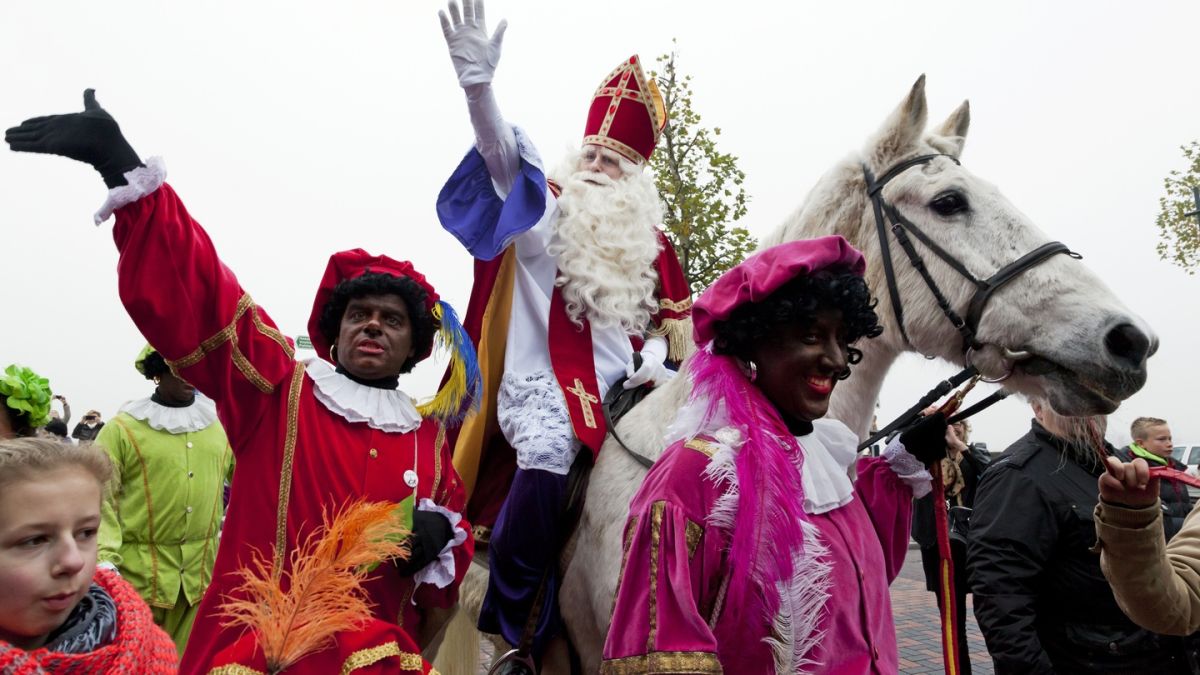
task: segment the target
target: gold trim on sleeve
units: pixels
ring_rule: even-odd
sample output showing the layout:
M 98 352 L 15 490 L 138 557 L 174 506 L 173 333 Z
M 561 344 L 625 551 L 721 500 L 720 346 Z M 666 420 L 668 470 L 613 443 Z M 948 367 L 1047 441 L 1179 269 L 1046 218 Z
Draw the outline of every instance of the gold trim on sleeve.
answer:
M 684 447 L 690 449 L 700 452 L 710 458 L 713 457 L 717 449 L 717 445 L 699 438 L 693 438 L 684 443 Z
M 208 671 L 208 675 L 267 675 L 267 674 L 240 664 L 230 664 L 214 668 Z
M 601 675 L 641 675 L 646 673 L 663 674 L 687 674 L 716 675 L 724 672 L 716 655 L 708 652 L 651 652 L 647 654 L 603 661 L 600 668 Z
M 702 526 L 689 520 L 686 521 L 685 536 L 687 545 L 689 561 L 694 555 L 696 550 L 702 539 L 704 532 Z
M 295 362 L 288 395 L 286 431 L 277 502 L 276 542 L 273 566 L 273 577 L 278 580 L 282 575 L 287 546 L 286 533 L 288 508 L 290 497 L 294 456 L 298 429 L 298 412 L 299 400 L 303 382 L 304 368 L 303 363 Z
M 248 293 L 244 293 L 239 299 L 231 322 L 215 334 L 204 340 L 196 350 L 179 359 L 166 361 L 173 372 L 178 376 L 180 371 L 197 364 L 208 354 L 227 342 L 231 344 L 231 357 L 235 366 L 254 386 L 264 393 L 273 393 L 274 388 L 249 361 L 238 347 L 237 328 L 239 322 L 246 312 L 251 310 L 252 322 L 259 332 L 280 344 L 290 359 L 295 354 L 279 331 L 266 325 L 258 314 L 257 307 Z
M 666 501 L 658 501 L 653 504 L 651 510 L 651 546 L 649 592 L 648 597 L 648 611 L 649 625 L 647 637 L 647 652 L 652 653 L 655 645 L 657 626 L 657 606 L 658 560 L 660 552 L 662 523 L 665 511 Z
M 395 657 L 399 658 L 401 670 L 414 670 L 421 673 L 424 664 L 420 654 L 401 651 L 397 642 L 392 641 L 377 646 L 353 652 L 343 665 L 340 671 L 341 675 L 347 675 L 355 670 L 371 665 L 388 658 Z

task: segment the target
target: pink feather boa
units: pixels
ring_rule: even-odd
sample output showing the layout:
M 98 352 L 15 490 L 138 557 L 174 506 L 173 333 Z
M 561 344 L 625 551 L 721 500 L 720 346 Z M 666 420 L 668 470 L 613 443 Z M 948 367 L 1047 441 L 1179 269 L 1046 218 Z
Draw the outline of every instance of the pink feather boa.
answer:
M 711 341 L 693 356 L 689 369 L 693 385 L 691 405 L 704 405 L 701 421 L 691 434 L 712 433 L 721 427 L 730 426 L 740 431 L 744 443 L 736 453 L 735 466 L 739 493 L 730 549 L 731 579 L 724 607 L 742 620 L 759 621 L 762 617 L 745 616 L 746 609 L 759 603 L 747 603 L 749 594 L 759 594 L 768 618 L 774 617 L 780 606 L 777 584 L 789 582 L 793 577 L 795 557 L 803 552 L 803 522 L 808 519 L 803 509 L 804 494 L 797 477 L 797 468 L 802 466 L 803 454 L 774 407 L 755 385 L 751 384 L 733 357 L 713 354 Z

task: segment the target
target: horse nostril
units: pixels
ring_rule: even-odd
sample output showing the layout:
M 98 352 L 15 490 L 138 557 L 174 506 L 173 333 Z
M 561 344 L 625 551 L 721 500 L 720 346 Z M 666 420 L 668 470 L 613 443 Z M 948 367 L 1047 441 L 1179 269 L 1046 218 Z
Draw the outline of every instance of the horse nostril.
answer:
M 1111 329 L 1105 337 L 1105 346 L 1111 355 L 1134 366 L 1140 366 L 1151 353 L 1151 341 L 1148 336 L 1132 324 L 1125 323 L 1118 325 Z

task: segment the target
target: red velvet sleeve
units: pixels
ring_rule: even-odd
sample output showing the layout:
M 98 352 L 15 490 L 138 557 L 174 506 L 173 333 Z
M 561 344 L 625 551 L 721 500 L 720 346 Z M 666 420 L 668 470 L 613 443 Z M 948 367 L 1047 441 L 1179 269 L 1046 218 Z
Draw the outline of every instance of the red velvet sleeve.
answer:
M 439 452 L 442 481 L 433 497 L 436 504 L 456 514 L 462 514 L 462 519 L 453 526 L 457 534 L 460 530 L 466 537 L 461 543 L 455 544 L 451 543 L 450 553 L 453 557 L 454 569 L 454 581 L 444 588 L 438 588 L 432 584 L 420 584 L 415 593 L 415 601 L 419 606 L 450 607 L 458 600 L 458 589 L 466 574 L 472 560 L 474 548 L 474 538 L 471 525 L 466 518 L 466 495 L 463 483 L 452 463 L 452 446 L 439 434 L 440 447 L 435 451 Z
M 164 183 L 159 189 L 117 210 L 113 235 L 119 252 L 118 273 L 120 298 L 139 330 L 179 375 L 217 402 L 220 416 L 235 452 L 245 447 L 245 440 L 279 391 L 285 391 L 293 369 L 292 348 L 268 316 L 258 308 L 241 287 L 232 271 L 223 264 L 206 232 L 190 215 L 172 188 Z

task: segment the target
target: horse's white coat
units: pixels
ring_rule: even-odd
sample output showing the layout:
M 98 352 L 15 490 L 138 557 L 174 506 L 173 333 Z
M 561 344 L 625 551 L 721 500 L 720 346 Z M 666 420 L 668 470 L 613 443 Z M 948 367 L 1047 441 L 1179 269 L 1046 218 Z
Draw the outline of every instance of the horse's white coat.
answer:
M 881 251 L 861 167 L 866 164 L 877 177 L 901 159 L 939 152 L 957 157 L 962 151 L 969 124 L 969 108 L 966 101 L 929 135 L 923 75 L 862 152 L 845 158 L 822 177 L 801 206 L 784 224 L 761 242 L 761 247 L 828 234 L 841 234 L 864 253 L 868 261 L 867 280 L 879 303 L 877 311 L 886 331 L 877 339 L 859 341 L 864 357 L 851 378 L 836 387 L 829 413 L 865 438 L 884 377 L 900 352 L 915 351 L 962 365 L 961 336 L 939 310 L 925 284 L 893 240 L 891 250 L 911 345 L 905 344 L 897 328 L 881 265 Z M 1046 397 L 1060 412 L 1079 415 L 1110 412 L 1115 404 L 1136 392 L 1145 381 L 1145 354 L 1123 360 L 1110 354 L 1104 339 L 1115 325 L 1130 324 L 1147 337 L 1151 354 L 1157 341 L 1144 323 L 1117 300 L 1099 278 L 1078 261 L 1062 254 L 1023 274 L 992 297 L 979 324 L 979 339 L 989 345 L 973 359 L 983 372 L 998 375 L 1010 370 L 999 349 L 1026 349 L 1061 367 L 1042 377 L 1017 370 L 1006 385 L 1021 393 Z M 883 196 L 981 280 L 1049 239 L 994 187 L 947 158 L 909 169 L 884 187 Z M 587 505 L 573 542 L 575 554 L 567 561 L 559 604 L 586 672 L 598 672 L 622 558 L 622 537 L 628 506 L 646 472 L 610 436 L 593 471 L 587 495 Z M 631 447 L 654 459 L 662 452 L 665 430 L 691 394 L 687 377 L 677 377 L 646 398 L 619 423 L 620 434 Z M 974 287 L 917 243 L 934 278 L 960 314 L 964 315 Z M 946 219 L 936 214 L 928 204 L 947 190 L 958 190 L 970 203 L 970 211 Z M 471 617 L 477 617 L 479 606 L 464 595 L 464 606 Z M 565 673 L 564 664 L 546 662 L 546 673 Z M 486 575 L 472 575 L 471 584 L 486 584 Z

